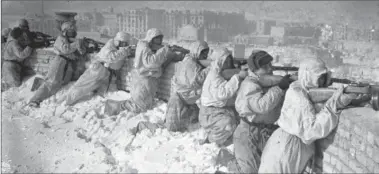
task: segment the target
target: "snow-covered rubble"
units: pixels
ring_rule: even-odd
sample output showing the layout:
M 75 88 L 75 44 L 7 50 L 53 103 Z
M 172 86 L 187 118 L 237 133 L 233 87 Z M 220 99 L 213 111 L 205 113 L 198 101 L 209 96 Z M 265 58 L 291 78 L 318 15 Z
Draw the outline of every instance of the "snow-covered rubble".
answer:
M 45 125 L 53 129 L 57 126 L 67 123 L 75 124 L 76 128 L 77 137 L 83 139 L 83 142 L 91 143 L 95 146 L 102 147 L 108 155 L 107 162 L 115 166 L 112 172 L 135 173 L 151 173 L 155 172 L 164 173 L 213 173 L 217 168 L 215 160 L 220 149 L 214 144 L 199 145 L 199 140 L 203 139 L 204 134 L 198 125 L 191 125 L 190 132 L 180 133 L 169 132 L 165 129 L 157 129 L 154 133 L 146 129 L 135 135 L 131 131 L 141 121 L 148 121 L 152 123 L 163 123 L 165 111 L 168 105 L 162 101 L 156 100 L 156 104 L 153 109 L 141 114 L 136 115 L 125 111 L 116 116 L 109 117 L 101 114 L 106 99 L 120 100 L 124 100 L 130 97 L 128 93 L 121 91 L 114 91 L 115 87 L 111 85 L 111 92 L 104 96 L 95 96 L 82 101 L 70 107 L 57 103 L 72 84 L 68 84 L 55 95 L 41 103 L 41 107 L 37 109 L 26 106 L 26 104 L 33 93 L 30 91 L 34 77 L 27 80 L 20 88 L 14 88 L 2 93 L 2 116 L 10 119 L 18 117 L 22 119 L 26 117 L 38 120 Z M 280 60 L 277 64 L 282 65 L 290 63 L 294 66 L 297 66 L 300 59 L 316 56 L 307 48 L 281 47 L 271 46 L 266 48 L 254 48 L 266 50 L 275 57 L 279 54 Z M 343 67 L 334 68 L 334 77 L 349 78 L 365 76 L 373 81 L 379 81 L 379 69 Z M 245 58 L 249 55 L 253 48 L 248 48 L 246 49 Z M 354 52 L 344 55 L 352 57 L 356 56 Z M 227 148 L 232 151 L 232 145 Z M 224 172 L 228 169 L 221 168 Z M 5 165 L 9 165 L 5 162 L 1 163 Z
M 129 94 L 122 91 L 111 92 L 104 97 L 98 96 L 85 100 L 70 107 L 56 103 L 70 87 L 72 83 L 66 86 L 55 95 L 41 103 L 41 108 L 31 108 L 25 104 L 33 93 L 29 90 L 32 84 L 34 78 L 31 78 L 19 88 L 13 88 L 3 93 L 2 103 L 3 117 L 25 117 L 36 119 L 45 125 L 55 129 L 56 126 L 68 123 L 75 124 L 78 138 L 105 149 L 109 155 L 108 162 L 116 167 L 110 172 L 117 172 L 148 173 L 152 172 L 175 173 L 213 173 L 217 168 L 215 161 L 219 148 L 214 144 L 199 145 L 199 140 L 203 139 L 203 133 L 199 125 L 192 125 L 189 132 L 181 133 L 175 133 L 169 132 L 165 129 L 158 129 L 154 134 L 148 130 L 144 130 L 134 136 L 130 130 L 135 127 L 141 121 L 148 121 L 154 123 L 163 123 L 165 113 L 167 104 L 157 100 L 155 108 L 139 115 L 134 115 L 125 111 L 116 116 L 111 117 L 100 114 L 106 99 L 124 100 L 130 98 Z M 232 146 L 227 147 L 232 151 Z

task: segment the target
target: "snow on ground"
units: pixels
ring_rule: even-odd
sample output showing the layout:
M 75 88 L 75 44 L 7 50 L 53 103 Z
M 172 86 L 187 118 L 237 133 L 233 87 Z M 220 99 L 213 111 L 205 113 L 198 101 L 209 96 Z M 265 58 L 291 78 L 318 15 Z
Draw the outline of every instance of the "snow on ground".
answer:
M 61 125 L 70 123 L 76 125 L 77 138 L 80 138 L 84 142 L 92 143 L 95 147 L 103 147 L 107 155 L 107 163 L 114 167 L 110 172 L 119 172 L 148 173 L 152 172 L 167 173 L 204 173 L 214 173 L 217 169 L 215 159 L 220 149 L 214 144 L 199 145 L 199 141 L 205 137 L 199 125 L 191 125 L 189 132 L 181 133 L 168 132 L 166 129 L 159 129 L 154 133 L 149 130 L 143 130 L 135 136 L 131 133 L 130 129 L 135 128 L 139 121 L 148 121 L 154 123 L 163 123 L 166 107 L 166 103 L 157 100 L 154 108 L 145 113 L 137 115 L 127 112 L 123 112 L 116 116 L 111 117 L 102 115 L 101 112 L 106 99 L 122 100 L 130 98 L 129 94 L 122 91 L 111 92 L 103 97 L 97 96 L 88 99 L 69 107 L 56 103 L 70 87 L 72 83 L 66 86 L 55 95 L 41 103 L 41 108 L 31 108 L 25 105 L 33 93 L 30 90 L 34 78 L 31 78 L 19 88 L 13 88 L 7 91 L 2 94 L 2 116 L 11 119 L 32 119 L 37 120 L 45 126 L 54 130 Z M 98 172 L 87 169 L 87 172 Z M 6 161 L 1 162 L 7 167 Z M 227 169 L 221 168 L 220 170 L 227 171 Z M 227 148 L 232 150 L 232 145 Z M 71 172 L 70 169 L 65 172 Z

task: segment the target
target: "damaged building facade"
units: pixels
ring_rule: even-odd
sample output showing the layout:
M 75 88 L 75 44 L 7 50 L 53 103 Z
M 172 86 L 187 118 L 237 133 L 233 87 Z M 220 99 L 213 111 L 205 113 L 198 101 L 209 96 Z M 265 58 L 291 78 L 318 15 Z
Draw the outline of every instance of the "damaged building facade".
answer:
M 238 33 L 248 32 L 246 20 L 243 12 L 239 13 L 211 12 L 213 11 L 189 11 L 191 10 L 182 11 L 176 10 L 168 11 L 158 9 L 142 8 L 122 12 L 117 15 L 118 30 L 127 32 L 137 38 L 143 38 L 146 31 L 150 28 L 160 28 L 168 39 L 176 39 L 180 28 L 186 25 L 194 25 L 200 32 L 204 33 L 202 39 L 210 41 L 221 42 L 225 42 L 229 41 L 229 36 L 240 34 Z

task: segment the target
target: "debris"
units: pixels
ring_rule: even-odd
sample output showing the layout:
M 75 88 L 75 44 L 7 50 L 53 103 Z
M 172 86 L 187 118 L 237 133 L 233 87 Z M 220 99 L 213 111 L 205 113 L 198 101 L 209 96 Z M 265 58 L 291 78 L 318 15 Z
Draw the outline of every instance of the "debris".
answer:
M 84 164 L 82 164 L 79 168 L 80 171 L 84 166 Z
M 104 160 L 103 162 L 106 164 L 112 165 L 116 165 L 116 159 L 111 155 L 107 155 Z
M 51 127 L 48 123 L 47 121 L 43 121 L 41 124 L 45 127 L 43 128 L 47 128 L 50 129 Z
M 81 130 L 77 131 L 77 137 L 81 139 L 84 139 L 87 143 L 91 141 L 91 138 L 88 138 L 84 133 L 83 135 L 82 131 L 85 132 L 87 131 L 80 129 Z

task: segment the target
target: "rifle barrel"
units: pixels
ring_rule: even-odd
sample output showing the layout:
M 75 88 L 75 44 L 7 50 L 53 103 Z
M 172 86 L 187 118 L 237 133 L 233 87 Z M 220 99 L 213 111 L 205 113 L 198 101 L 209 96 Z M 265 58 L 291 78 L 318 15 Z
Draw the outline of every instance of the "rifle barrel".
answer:
M 300 69 L 297 67 L 286 67 L 282 66 L 284 67 L 280 66 L 273 66 L 273 70 L 284 71 L 297 71 Z
M 352 84 L 356 82 L 346 79 L 333 78 L 330 80 L 334 83 L 350 84 Z

